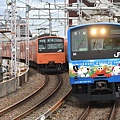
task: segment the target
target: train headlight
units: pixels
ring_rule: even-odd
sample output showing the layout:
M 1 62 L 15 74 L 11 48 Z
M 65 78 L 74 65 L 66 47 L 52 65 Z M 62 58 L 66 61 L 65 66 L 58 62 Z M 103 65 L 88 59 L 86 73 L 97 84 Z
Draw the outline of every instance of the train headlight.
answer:
M 102 28 L 101 27 L 100 32 L 102 35 L 106 34 L 106 29 Z
M 97 34 L 97 30 L 94 28 L 92 28 L 91 31 L 91 35 L 96 35 Z

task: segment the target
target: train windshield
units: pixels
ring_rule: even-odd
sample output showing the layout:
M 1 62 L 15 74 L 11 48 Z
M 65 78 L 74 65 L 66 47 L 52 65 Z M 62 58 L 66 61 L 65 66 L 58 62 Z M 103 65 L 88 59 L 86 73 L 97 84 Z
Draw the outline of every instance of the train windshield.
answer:
M 37 51 L 42 52 L 63 52 L 64 50 L 64 40 L 61 38 L 45 38 L 38 41 L 39 50 Z
M 88 40 L 87 33 L 87 29 L 80 29 L 78 30 L 77 30 L 73 32 L 72 33 L 72 38 L 71 36 L 72 44 L 72 51 L 87 51 L 88 49 Z
M 107 58 L 113 58 L 113 54 L 115 54 L 117 50 L 118 51 L 120 52 L 120 26 L 114 25 L 93 25 L 89 26 L 86 26 L 73 29 L 70 34 L 71 34 L 70 39 L 71 47 L 72 59 L 79 59 L 81 58 L 78 57 L 83 57 L 80 59 L 88 59 Z M 107 53 L 109 53 L 110 54 L 106 56 Z

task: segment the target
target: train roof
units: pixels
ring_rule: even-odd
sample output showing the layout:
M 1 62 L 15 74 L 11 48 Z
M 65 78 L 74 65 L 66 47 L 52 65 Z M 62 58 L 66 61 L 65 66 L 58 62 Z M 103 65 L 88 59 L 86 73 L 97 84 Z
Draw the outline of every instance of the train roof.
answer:
M 38 39 L 38 38 L 50 36 L 57 36 L 54 34 L 44 33 L 46 34 L 42 34 L 37 36 L 37 35 L 31 38 L 30 40 Z
M 94 23 L 87 23 L 76 26 L 74 26 L 70 28 L 69 27 L 69 31 L 71 29 L 82 27 L 84 26 L 97 25 L 101 24 L 101 25 L 105 24 L 103 25 L 116 25 L 120 26 L 120 23 L 112 22 L 96 22 Z

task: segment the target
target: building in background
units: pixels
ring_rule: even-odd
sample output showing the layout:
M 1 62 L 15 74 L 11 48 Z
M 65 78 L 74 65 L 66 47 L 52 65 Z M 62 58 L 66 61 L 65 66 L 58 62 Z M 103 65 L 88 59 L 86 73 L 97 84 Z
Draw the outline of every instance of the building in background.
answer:
M 113 12 L 113 16 L 114 18 L 116 17 L 119 23 L 120 21 L 120 1 L 118 0 L 69 0 L 68 5 L 69 3 L 69 7 L 76 7 L 76 10 L 70 10 L 68 13 L 69 18 L 68 23 L 69 27 L 80 24 L 81 19 L 87 20 L 86 21 L 90 19 L 91 16 L 93 16 L 93 14 L 96 14 L 97 16 L 98 12 L 97 11 L 97 15 L 96 13 L 95 10 L 89 10 L 91 9 L 85 10 L 87 9 L 83 10 L 81 9 L 80 11 L 80 6 L 85 8 L 90 7 L 94 7 L 98 5 L 100 5 L 102 7 L 107 7 L 107 5 L 109 9 L 109 4 L 112 9 L 111 12 Z M 105 11 L 104 14 L 106 14 L 107 17 L 109 15 L 108 11 Z M 114 5 L 115 9 L 112 8 L 112 4 Z

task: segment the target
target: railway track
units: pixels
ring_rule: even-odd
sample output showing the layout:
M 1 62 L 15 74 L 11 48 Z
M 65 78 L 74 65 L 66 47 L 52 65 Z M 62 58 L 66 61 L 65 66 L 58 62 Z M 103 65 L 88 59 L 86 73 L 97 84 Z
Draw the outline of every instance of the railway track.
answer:
M 116 102 L 113 103 L 113 104 L 109 106 L 108 111 L 107 113 L 106 111 L 106 107 L 105 109 L 103 105 L 102 109 L 100 108 L 99 107 L 98 105 L 98 109 L 101 109 L 104 113 L 104 116 L 103 114 L 101 118 L 101 115 L 99 115 L 95 112 L 97 112 L 95 108 L 90 105 L 89 104 L 77 120 L 90 120 L 92 115 L 93 117 L 96 116 L 96 119 L 102 120 L 101 119 L 105 120 L 103 119 L 108 120 L 115 120 L 115 116 L 116 112 L 115 113 L 116 109 Z M 99 110 L 98 110 L 99 112 L 101 111 Z M 94 112 L 94 116 L 93 114 Z
M 54 105 L 47 111 L 39 117 L 34 120 L 44 120 L 48 117 L 60 107 L 68 97 L 71 93 L 71 90 L 62 98 Z
M 77 120 L 84 120 L 87 116 L 89 113 L 91 108 L 89 104 L 86 108 Z
M 43 89 L 45 85 L 46 85 L 48 81 L 48 77 L 49 76 L 45 75 L 45 81 L 38 89 L 28 96 L 23 99 L 8 107 L 4 109 L 0 110 L 0 116 L 1 116 L 6 113 L 14 109 L 15 108 L 21 106 L 19 105 L 26 101 L 30 99 L 32 97 L 38 93 L 36 92 L 40 92 L 38 91 L 42 90 L 42 87 Z
M 46 76 L 46 80 L 45 84 L 40 87 L 35 93 L 30 95 L 31 96 L 28 96 L 24 99 L 18 102 L 13 105 L 8 107 L 9 108 L 5 108 L 5 109 L 0 111 L 0 117 L 1 115 L 0 119 L 3 120 L 3 119 L 6 120 L 4 119 L 11 120 L 11 119 L 14 120 L 21 119 L 22 118 L 29 114 L 42 105 L 48 100 L 49 100 L 52 95 L 58 90 L 62 82 L 61 77 L 57 75 L 57 78 L 58 80 L 55 79 L 54 83 L 56 84 L 52 85 L 50 83 L 50 78 L 47 74 Z M 44 93 L 44 89 L 48 89 L 49 92 L 48 93 Z M 28 106 L 29 107 L 24 107 L 24 106 Z M 30 106 L 31 104 L 32 102 L 32 106 Z M 16 112 L 17 110 L 17 114 Z
M 116 105 L 117 103 L 115 101 L 111 109 L 110 115 L 108 119 L 109 120 L 115 120 L 116 109 Z
M 30 120 L 28 119 L 33 120 L 35 120 L 48 119 L 52 117 L 52 114 L 53 116 L 55 111 L 56 113 L 56 111 L 60 106 L 61 108 L 61 106 L 65 101 L 71 92 L 71 91 L 70 87 L 68 87 L 66 78 L 67 78 L 66 74 L 59 74 L 63 80 L 62 79 L 62 84 L 60 88 L 52 98 L 43 106 L 38 109 L 28 116 L 27 116 L 21 120 Z M 66 79 L 63 79 L 64 78 Z

